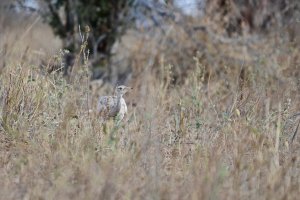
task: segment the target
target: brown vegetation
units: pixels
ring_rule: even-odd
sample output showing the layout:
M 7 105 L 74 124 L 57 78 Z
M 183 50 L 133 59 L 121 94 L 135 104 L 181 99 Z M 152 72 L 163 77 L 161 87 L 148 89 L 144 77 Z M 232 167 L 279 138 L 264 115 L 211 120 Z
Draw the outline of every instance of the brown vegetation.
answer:
M 208 29 L 188 35 L 183 28 L 172 24 L 167 31 L 168 37 L 160 39 L 154 30 L 151 36 L 133 31 L 124 36 L 119 46 L 125 46 L 132 35 L 136 35 L 123 55 L 131 66 L 132 75 L 127 83 L 135 89 L 128 97 L 128 115 L 121 126 L 109 124 L 106 130 L 88 110 L 94 109 L 97 96 L 113 90 L 113 86 L 107 83 L 95 88 L 95 82 L 89 80 L 90 75 L 86 65 L 77 64 L 74 69 L 72 80 L 67 80 L 58 72 L 45 73 L 39 66 L 41 60 L 61 59 L 61 53 L 50 53 L 54 49 L 59 52 L 52 36 L 40 25 L 8 27 L 5 34 L 1 34 L 1 70 L 0 76 L 1 108 L 0 152 L 0 196 L 6 199 L 297 199 L 300 192 L 300 137 L 298 132 L 292 142 L 300 116 L 299 44 L 290 41 L 278 34 L 249 42 L 220 38 Z M 36 49 L 45 44 L 45 54 L 43 58 L 36 56 Z M 171 48 L 172 40 L 177 42 L 182 49 Z M 209 21 L 203 20 L 201 26 L 211 27 Z M 117 74 L 119 68 L 114 68 Z M 26 37 L 32 34 L 37 36 Z

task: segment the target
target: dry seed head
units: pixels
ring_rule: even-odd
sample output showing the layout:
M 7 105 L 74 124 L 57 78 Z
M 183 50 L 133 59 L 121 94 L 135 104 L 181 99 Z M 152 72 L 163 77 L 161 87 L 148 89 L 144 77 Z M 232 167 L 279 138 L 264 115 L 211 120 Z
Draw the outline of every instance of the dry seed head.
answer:
M 88 33 L 90 32 L 90 28 L 87 24 L 85 27 L 85 32 Z

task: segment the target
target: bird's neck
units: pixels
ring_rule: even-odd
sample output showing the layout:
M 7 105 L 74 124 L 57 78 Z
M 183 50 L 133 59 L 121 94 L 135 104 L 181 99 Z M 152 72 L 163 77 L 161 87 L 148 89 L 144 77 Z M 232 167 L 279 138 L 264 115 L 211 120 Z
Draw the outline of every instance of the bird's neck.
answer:
M 120 100 L 121 99 L 123 95 L 121 94 L 117 94 L 117 99 Z
M 121 103 L 121 100 L 123 95 L 121 94 L 117 94 L 117 108 L 119 108 Z

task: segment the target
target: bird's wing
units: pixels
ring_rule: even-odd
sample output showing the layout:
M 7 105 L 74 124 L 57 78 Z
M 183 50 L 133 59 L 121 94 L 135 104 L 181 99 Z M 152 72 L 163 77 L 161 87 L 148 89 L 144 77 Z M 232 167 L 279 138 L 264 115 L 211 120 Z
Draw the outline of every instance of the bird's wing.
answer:
M 98 112 L 100 112 L 112 110 L 113 107 L 115 103 L 115 97 L 109 96 L 103 96 L 99 98 L 98 105 Z

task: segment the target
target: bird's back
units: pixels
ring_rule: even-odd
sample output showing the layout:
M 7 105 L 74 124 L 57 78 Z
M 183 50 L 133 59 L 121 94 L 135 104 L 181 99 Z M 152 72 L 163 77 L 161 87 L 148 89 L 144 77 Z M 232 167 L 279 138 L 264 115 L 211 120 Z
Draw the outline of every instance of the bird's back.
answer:
M 98 105 L 98 112 L 109 117 L 115 117 L 118 113 L 120 109 L 120 106 L 118 106 L 117 99 L 117 97 L 115 96 L 103 96 L 99 98 Z

